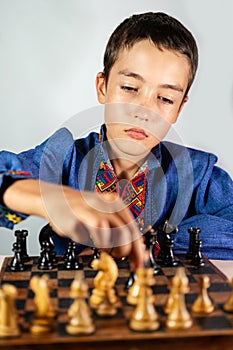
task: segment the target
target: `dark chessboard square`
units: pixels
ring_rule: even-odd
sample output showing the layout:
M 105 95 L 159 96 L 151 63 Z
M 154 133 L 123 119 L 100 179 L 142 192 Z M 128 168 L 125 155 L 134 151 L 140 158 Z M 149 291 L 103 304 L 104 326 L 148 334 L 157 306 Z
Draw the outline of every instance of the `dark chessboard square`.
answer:
M 208 291 L 211 292 L 230 292 L 231 290 L 231 288 L 228 282 L 224 282 L 226 283 L 212 283 L 209 288 Z
M 15 286 L 16 288 L 23 289 L 28 288 L 29 284 L 29 280 L 4 280 L 4 285 L 5 283 L 7 284 L 11 284 Z
M 65 326 L 66 328 L 67 323 L 63 322 L 59 322 L 59 324 L 57 326 L 57 330 L 60 336 L 63 337 L 70 337 L 70 336 L 66 331 Z M 69 348 L 68 345 L 67 348 Z
M 189 283 L 195 283 L 196 281 L 197 280 L 193 277 L 194 276 L 190 274 L 189 276 L 189 274 L 187 275 Z
M 187 304 L 192 305 L 193 305 L 193 304 L 196 299 L 198 295 L 197 293 L 189 293 L 185 295 L 185 300 Z
M 26 300 L 16 300 L 16 306 L 17 310 L 20 310 L 18 311 L 23 310 L 24 310 L 25 306 Z
M 85 278 L 94 278 L 96 276 L 97 272 L 96 270 L 89 269 L 84 271 Z
M 229 320 L 224 316 L 211 316 L 211 315 L 207 317 L 197 317 L 196 320 L 197 322 L 200 326 L 202 330 L 210 330 L 217 329 L 215 330 L 231 329 L 232 327 L 232 326 Z
M 84 264 L 88 264 L 92 258 L 92 256 L 90 255 L 84 255 L 80 256 L 81 259 Z
M 72 278 L 62 279 L 64 278 L 58 280 L 58 288 L 61 287 L 70 287 L 71 284 L 73 280 Z
M 52 289 L 54 290 L 51 290 L 49 295 L 50 295 L 51 298 L 57 298 L 58 292 L 57 294 L 57 289 Z
M 59 298 L 58 303 L 58 307 L 62 309 L 68 309 L 72 303 L 72 299 L 70 298 Z
M 35 276 L 35 275 L 40 277 L 45 274 L 48 274 L 50 279 L 57 279 L 57 271 L 53 271 L 49 270 L 51 271 L 43 270 L 43 271 L 41 270 L 39 271 L 33 271 L 31 274 L 31 276 Z
M 119 269 L 124 269 L 129 270 L 129 263 L 126 261 L 118 261 L 117 264 Z
M 216 274 L 216 270 L 210 266 L 205 266 L 207 267 L 188 267 L 187 269 L 189 270 L 191 274 L 196 275 L 207 275 Z
M 129 277 L 118 277 L 117 282 L 116 280 L 116 285 L 126 285 L 127 281 L 128 281 Z
M 169 293 L 169 290 L 167 285 L 156 285 L 152 287 L 153 292 L 155 295 L 160 294 L 165 294 Z

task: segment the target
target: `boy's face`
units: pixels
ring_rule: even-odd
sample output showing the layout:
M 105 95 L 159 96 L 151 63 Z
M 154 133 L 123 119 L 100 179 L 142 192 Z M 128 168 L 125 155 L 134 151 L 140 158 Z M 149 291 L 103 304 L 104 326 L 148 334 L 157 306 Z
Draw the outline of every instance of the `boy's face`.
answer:
M 168 130 L 171 124 L 175 123 L 182 108 L 187 99 L 185 95 L 188 83 L 189 73 L 189 63 L 186 57 L 176 52 L 165 49 L 161 50 L 157 48 L 148 40 L 144 40 L 137 43 L 131 48 L 121 52 L 118 59 L 113 66 L 110 72 L 107 87 L 103 74 L 99 73 L 96 80 L 97 93 L 99 102 L 106 105 L 106 114 L 107 136 L 108 140 L 113 140 L 117 139 L 122 140 L 123 151 L 134 154 L 149 151 L 160 142 Z M 127 146 L 126 140 L 130 141 Z

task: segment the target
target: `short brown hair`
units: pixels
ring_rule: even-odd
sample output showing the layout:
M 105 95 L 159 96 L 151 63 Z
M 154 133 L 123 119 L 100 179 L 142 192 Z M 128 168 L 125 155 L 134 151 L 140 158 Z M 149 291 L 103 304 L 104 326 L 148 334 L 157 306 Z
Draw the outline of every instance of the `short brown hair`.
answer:
M 149 12 L 148 13 L 136 14 L 124 20 L 115 30 L 112 34 L 107 44 L 104 56 L 104 72 L 106 83 L 107 83 L 110 71 L 112 67 L 118 58 L 121 51 L 126 48 L 128 49 L 132 47 L 135 43 L 145 39 L 148 39 L 152 41 L 157 48 L 164 49 L 162 48 L 179 52 L 187 57 L 190 65 L 190 70 L 188 86 L 185 94 L 186 96 L 193 82 L 196 72 L 198 64 L 198 51 L 195 39 L 191 33 L 176 19 L 164 13 L 158 12 L 159 13 Z

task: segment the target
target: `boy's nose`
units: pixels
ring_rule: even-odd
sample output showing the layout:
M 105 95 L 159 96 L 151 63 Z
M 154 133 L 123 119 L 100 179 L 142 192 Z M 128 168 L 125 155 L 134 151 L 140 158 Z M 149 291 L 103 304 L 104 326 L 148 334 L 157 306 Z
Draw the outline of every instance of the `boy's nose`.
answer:
M 155 99 L 151 92 L 148 91 L 141 95 L 138 100 L 138 104 L 142 107 L 146 109 L 153 110 L 155 112 L 157 112 L 157 108 Z

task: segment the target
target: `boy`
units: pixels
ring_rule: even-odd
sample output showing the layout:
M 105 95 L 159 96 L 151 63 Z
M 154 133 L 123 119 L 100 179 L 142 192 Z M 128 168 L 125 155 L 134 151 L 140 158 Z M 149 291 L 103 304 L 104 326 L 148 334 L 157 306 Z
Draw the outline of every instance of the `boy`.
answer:
M 68 130 L 64 128 L 59 130 L 41 145 L 34 149 L 17 155 L 2 151 L 0 159 L 1 183 L 1 224 L 9 228 L 28 215 L 38 215 L 47 219 L 53 230 L 58 234 L 54 236 L 57 251 L 61 253 L 65 248 L 63 237 L 69 237 L 78 242 L 77 249 L 83 249 L 83 245 L 94 245 L 109 250 L 112 255 L 118 257 L 129 255 L 135 268 L 141 265 L 143 260 L 143 245 L 140 239 L 141 232 L 152 226 L 155 230 L 167 220 L 173 226 L 178 226 L 179 231 L 175 236 L 175 248 L 186 252 L 189 240 L 187 229 L 191 226 L 200 227 L 202 231 L 203 251 L 209 258 L 233 259 L 233 183 L 229 176 L 221 169 L 214 165 L 217 158 L 212 154 L 190 149 L 171 143 L 161 141 L 171 125 L 175 123 L 184 105 L 188 100 L 188 93 L 196 72 L 198 61 L 197 46 L 191 33 L 177 20 L 163 13 L 147 13 L 132 16 L 118 26 L 110 38 L 104 56 L 104 70 L 96 75 L 96 86 L 98 101 L 105 106 L 105 124 L 101 128 L 100 134 L 94 133 L 83 139 L 73 140 Z

